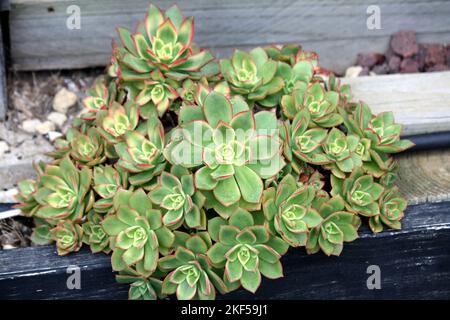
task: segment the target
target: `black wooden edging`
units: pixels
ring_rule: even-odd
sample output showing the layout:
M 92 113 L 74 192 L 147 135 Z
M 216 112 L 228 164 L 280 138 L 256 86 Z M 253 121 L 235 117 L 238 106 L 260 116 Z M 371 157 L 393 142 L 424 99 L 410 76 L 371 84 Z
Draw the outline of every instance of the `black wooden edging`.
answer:
M 404 299 L 410 298 L 429 299 L 450 299 L 450 202 L 442 203 L 413 205 L 408 207 L 402 231 L 387 231 L 374 236 L 366 229 L 360 233 L 360 239 L 345 246 L 341 257 L 327 257 L 320 253 L 310 256 L 306 255 L 303 249 L 292 250 L 282 259 L 285 277 L 277 280 L 265 280 L 255 296 L 240 289 L 219 299 Z M 111 269 L 109 256 L 102 254 L 92 255 L 87 247 L 78 252 L 65 257 L 57 257 L 54 246 L 43 246 L 18 249 L 0 252 L 0 299 L 126 299 L 128 286 L 116 283 Z M 81 290 L 68 290 L 65 283 L 70 275 L 66 272 L 68 265 L 78 265 L 81 270 Z M 381 290 L 369 290 L 365 284 L 370 275 L 366 272 L 369 265 L 378 265 L 381 271 Z
M 410 135 L 402 136 L 403 139 L 408 139 L 412 141 L 416 145 L 412 148 L 406 151 L 410 152 L 421 151 L 445 148 L 450 148 L 450 131 L 445 131 L 443 132 L 436 132 L 424 134 Z

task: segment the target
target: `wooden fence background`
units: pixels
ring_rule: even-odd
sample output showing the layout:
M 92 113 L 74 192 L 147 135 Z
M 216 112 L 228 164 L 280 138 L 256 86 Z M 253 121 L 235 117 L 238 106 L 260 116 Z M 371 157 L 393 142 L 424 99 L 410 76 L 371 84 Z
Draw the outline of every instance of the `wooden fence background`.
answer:
M 327 0 L 155 0 L 154 3 L 165 9 L 176 2 L 184 13 L 195 17 L 196 29 L 195 41 L 202 47 L 210 48 L 219 57 L 227 56 L 236 48 L 246 49 L 260 45 L 292 43 L 301 43 L 306 49 L 318 51 L 321 58 L 321 65 L 337 72 L 342 72 L 355 62 L 356 54 L 360 52 L 385 51 L 391 34 L 402 29 L 417 30 L 419 42 L 450 42 L 450 25 L 448 21 L 450 14 L 450 1 L 444 0 Z M 133 27 L 136 21 L 144 17 L 149 0 L 9 0 L 11 4 L 10 20 L 11 56 L 14 70 L 66 69 L 105 65 L 109 61 L 111 39 L 115 34 L 115 26 Z M 69 16 L 66 9 L 73 4 L 78 5 L 81 11 L 81 28 L 72 30 L 66 28 L 66 21 Z M 376 4 L 380 9 L 381 29 L 369 30 L 367 26 L 368 6 Z

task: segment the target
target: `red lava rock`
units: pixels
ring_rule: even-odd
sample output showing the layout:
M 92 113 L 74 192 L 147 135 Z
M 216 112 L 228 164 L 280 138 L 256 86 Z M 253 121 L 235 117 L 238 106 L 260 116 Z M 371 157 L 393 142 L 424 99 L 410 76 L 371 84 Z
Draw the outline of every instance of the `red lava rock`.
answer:
M 431 67 L 437 65 L 442 65 L 446 64 L 447 57 L 446 56 L 447 54 L 446 49 L 443 45 L 439 44 L 425 44 L 426 52 L 424 64 L 425 64 L 425 67 Z
M 427 53 L 427 45 L 425 44 L 419 44 L 419 49 L 417 54 L 415 57 L 419 64 L 419 69 L 423 71 L 425 67 L 425 61 Z
M 388 62 L 389 69 L 391 73 L 395 73 L 399 71 L 400 70 L 401 58 L 395 55 L 391 56 Z
M 386 60 L 389 61 L 393 56 L 397 56 L 397 54 L 390 48 L 392 47 L 388 47 L 388 48 L 384 55 L 385 55 Z
M 411 57 L 418 53 L 418 47 L 416 39 L 416 35 L 414 31 L 403 30 L 398 32 L 394 33 L 392 37 L 391 36 L 390 46 L 394 52 L 401 56 L 406 58 Z
M 419 72 L 419 65 L 418 61 L 415 60 L 410 58 L 405 58 L 401 63 L 400 68 L 400 72 L 403 73 L 414 73 Z
M 377 65 L 375 65 L 372 69 L 373 72 L 377 74 L 385 74 L 389 73 L 389 67 L 387 63 L 385 61 L 384 63 Z
M 439 65 L 436 65 L 426 69 L 427 72 L 446 71 L 450 69 L 449 68 L 447 65 L 441 64 L 437 64 Z
M 355 64 L 365 67 L 371 68 L 376 65 L 384 62 L 385 61 L 385 57 L 383 54 L 379 53 L 371 53 L 365 54 L 359 53 L 357 59 L 357 63 Z

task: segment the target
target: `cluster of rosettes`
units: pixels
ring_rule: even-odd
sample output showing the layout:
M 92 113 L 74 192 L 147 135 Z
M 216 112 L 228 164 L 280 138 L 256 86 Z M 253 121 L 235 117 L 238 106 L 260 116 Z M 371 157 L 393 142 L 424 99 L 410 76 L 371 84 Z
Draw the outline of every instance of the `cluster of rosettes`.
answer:
M 231 59 L 216 61 L 208 51 L 198 49 L 193 43 L 193 19 L 183 17 L 176 6 L 164 12 L 152 5 L 144 21 L 139 23 L 135 32 L 118 28 L 122 45 L 114 44 L 112 62 L 107 75 L 99 78 L 84 100 L 85 109 L 64 138 L 57 141 L 52 164 L 36 164 L 37 179 L 20 182 L 19 206 L 24 214 L 35 219 L 34 241 L 41 244 L 56 242 L 58 253 L 62 255 L 79 250 L 84 242 L 95 252 L 112 253 L 112 269 L 118 272 L 117 281 L 130 283 L 129 298 L 134 299 L 154 299 L 174 294 L 180 299 L 214 299 L 217 290 L 223 294 L 241 287 L 255 293 L 263 276 L 272 279 L 284 276 L 280 259 L 290 247 L 304 247 L 309 254 L 322 251 L 327 255 L 340 255 L 344 242 L 355 241 L 361 220 L 367 220 L 373 232 L 381 232 L 385 226 L 399 230 L 406 205 L 394 184 L 399 166 L 391 155 L 414 145 L 409 141 L 400 139 L 401 126 L 394 123 L 393 114 L 388 112 L 374 116 L 366 104 L 352 103 L 349 87 L 340 85 L 335 77 L 321 74 L 316 54 L 303 51 L 300 46 L 257 48 L 249 52 L 236 51 Z

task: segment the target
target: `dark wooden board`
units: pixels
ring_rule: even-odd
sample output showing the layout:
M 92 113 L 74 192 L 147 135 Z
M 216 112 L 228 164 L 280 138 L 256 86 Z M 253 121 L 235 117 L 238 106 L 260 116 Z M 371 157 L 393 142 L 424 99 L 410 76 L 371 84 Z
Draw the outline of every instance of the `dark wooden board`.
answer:
M 255 296 L 242 290 L 220 297 L 222 299 L 397 299 L 450 299 L 450 293 L 450 206 L 450 202 L 416 205 L 408 207 L 402 231 L 388 231 L 373 236 L 367 229 L 361 231 L 359 239 L 345 246 L 341 257 L 327 257 L 320 253 L 310 256 L 306 255 L 303 249 L 292 250 L 282 259 L 285 277 L 277 280 L 265 280 Z M 44 246 L 4 251 L 0 251 L 0 299 L 127 299 L 127 285 L 116 284 L 111 270 L 109 257 L 102 254 L 92 255 L 87 248 L 65 257 L 58 257 L 53 246 Z M 81 270 L 81 290 L 68 290 L 66 286 L 67 275 L 66 270 L 69 265 L 78 265 Z M 379 265 L 381 272 L 381 290 L 367 290 L 366 281 L 369 276 L 366 272 L 368 265 Z
M 5 54 L 3 42 L 3 34 L 1 20 L 0 22 L 0 121 L 4 119 L 6 114 L 7 106 L 7 90 L 6 73 L 6 69 Z M 0 19 L 2 15 L 2 7 L 0 7 Z
M 0 11 L 9 11 L 10 9 L 10 0 L 0 0 Z
M 292 43 L 300 43 L 309 50 L 315 50 L 320 54 L 322 66 L 340 72 L 354 63 L 358 52 L 386 51 L 391 34 L 402 29 L 417 30 L 419 40 L 423 42 L 450 42 L 450 26 L 447 21 L 450 11 L 450 2 L 446 0 L 379 0 L 375 2 L 368 0 L 328 0 L 324 1 L 304 0 L 178 0 L 156 0 L 152 1 L 165 9 L 175 2 L 183 9 L 185 14 L 194 16 L 196 20 L 196 32 L 195 41 L 202 47 L 210 48 L 219 57 L 226 57 L 236 48 L 248 49 L 260 45 Z M 149 0 L 75 0 L 71 1 L 59 0 L 11 0 L 10 28 L 11 32 L 11 51 L 14 68 L 18 70 L 65 69 L 104 65 L 109 61 L 111 37 L 115 35 L 115 26 L 133 27 L 138 19 L 143 19 Z M 81 12 L 81 29 L 70 30 L 66 26 L 68 5 L 79 5 Z M 371 29 L 367 27 L 368 7 L 375 4 L 380 8 L 381 29 Z

